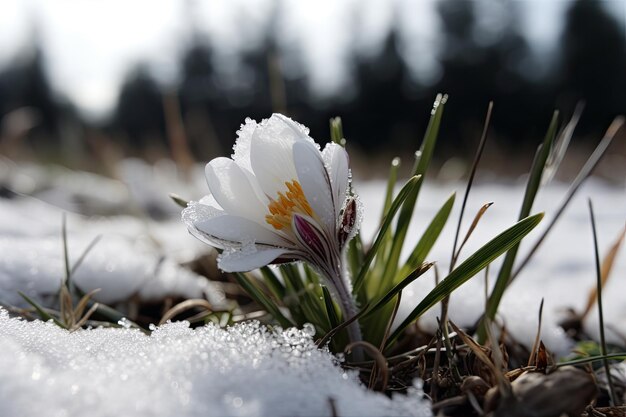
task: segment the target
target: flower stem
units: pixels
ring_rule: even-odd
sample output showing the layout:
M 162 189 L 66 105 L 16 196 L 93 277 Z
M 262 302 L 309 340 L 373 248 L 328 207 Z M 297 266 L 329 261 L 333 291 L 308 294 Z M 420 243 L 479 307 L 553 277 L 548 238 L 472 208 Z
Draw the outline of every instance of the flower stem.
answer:
M 333 280 L 338 297 L 344 320 L 347 320 L 355 316 L 358 312 L 353 298 L 341 274 L 338 274 L 335 280 Z M 351 343 L 363 341 L 359 320 L 357 319 L 348 325 L 346 329 Z M 354 360 L 358 362 L 363 360 L 363 351 L 361 347 L 356 347 L 353 352 Z

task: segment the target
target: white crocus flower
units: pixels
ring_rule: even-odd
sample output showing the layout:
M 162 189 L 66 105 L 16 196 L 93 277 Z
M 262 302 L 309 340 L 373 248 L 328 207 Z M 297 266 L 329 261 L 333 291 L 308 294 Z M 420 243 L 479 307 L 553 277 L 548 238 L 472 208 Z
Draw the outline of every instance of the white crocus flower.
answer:
M 239 132 L 232 159 L 223 157 L 214 159 L 205 166 L 210 195 L 197 202 L 191 202 L 183 212 L 182 217 L 192 235 L 204 242 L 223 250 L 218 259 L 219 268 L 228 272 L 244 272 L 267 265 L 298 260 L 308 262 L 324 276 L 331 290 L 340 302 L 345 320 L 356 313 L 348 280 L 344 278 L 343 251 L 346 244 L 358 229 L 359 217 L 358 201 L 349 192 L 349 177 L 348 156 L 344 148 L 334 143 L 327 144 L 323 151 L 308 135 L 308 129 L 281 114 L 275 114 L 260 123 L 247 119 Z M 360 332 L 357 324 L 348 328 L 353 341 L 361 339 Z

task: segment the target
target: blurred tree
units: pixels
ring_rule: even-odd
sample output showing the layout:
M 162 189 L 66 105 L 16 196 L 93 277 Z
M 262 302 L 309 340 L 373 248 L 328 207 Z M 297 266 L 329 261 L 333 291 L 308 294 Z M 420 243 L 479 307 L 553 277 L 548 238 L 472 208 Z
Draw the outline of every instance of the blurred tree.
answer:
M 380 50 L 377 54 L 366 56 L 353 52 L 353 75 L 356 94 L 353 99 L 345 108 L 345 124 L 350 126 L 351 135 L 365 149 L 377 150 L 384 147 L 393 148 L 395 152 L 400 152 L 415 148 L 416 133 L 415 124 L 417 118 L 416 103 L 409 95 L 412 87 L 412 83 L 406 63 L 400 52 L 400 38 L 396 29 L 392 29 L 387 35 Z
M 124 135 L 128 143 L 133 149 L 138 150 L 147 147 L 165 147 L 165 129 L 163 109 L 163 97 L 159 86 L 145 66 L 139 64 L 127 77 L 122 86 L 113 118 L 113 128 Z
M 581 123 L 580 133 L 598 132 L 606 127 L 614 116 L 626 113 L 626 41 L 624 35 L 624 28 L 609 14 L 600 1 L 586 0 L 576 0 L 571 5 L 566 14 L 565 24 L 561 40 L 560 51 L 562 57 L 559 78 L 559 86 L 564 96 L 561 98 L 565 105 L 571 107 L 577 101 L 582 99 L 587 103 Z
M 35 45 L 20 58 L 16 60 L 14 65 L 9 67 L 0 73 L 0 117 L 12 111 L 27 107 L 32 109 L 37 119 L 37 128 L 34 134 L 41 138 L 45 136 L 45 142 L 39 145 L 53 146 L 51 142 L 58 143 L 58 125 L 62 110 L 58 97 L 54 97 L 45 70 L 45 64 L 43 54 L 39 46 Z
M 493 100 L 495 104 L 492 126 L 500 141 L 506 140 L 508 146 L 519 149 L 532 138 L 533 146 L 541 137 L 528 130 L 539 122 L 539 132 L 543 127 L 543 120 L 548 118 L 553 104 L 549 97 L 553 94 L 549 86 L 544 84 L 539 88 L 533 88 L 533 82 L 538 83 L 524 73 L 530 50 L 517 24 L 518 10 L 507 2 L 507 7 L 496 1 L 489 2 L 490 8 L 478 11 L 478 2 L 443 0 L 438 5 L 443 41 L 439 59 L 444 72 L 434 90 L 448 93 L 451 99 L 446 112 L 447 122 L 444 126 L 444 134 L 450 144 L 465 150 L 472 150 L 479 137 L 488 102 Z M 479 17 L 486 20 L 480 23 Z
M 184 122 L 190 145 L 195 154 L 203 160 L 218 155 L 222 148 L 217 142 L 218 136 L 213 121 L 217 115 L 219 95 L 224 94 L 215 80 L 214 73 L 213 53 L 208 42 L 195 32 L 193 38 L 192 44 L 183 57 L 182 62 L 182 74 L 179 92 L 182 105 Z
M 182 61 L 182 71 L 181 94 L 186 98 L 189 103 L 205 103 L 211 99 L 217 94 L 217 86 L 215 82 L 214 75 L 215 70 L 213 62 L 213 54 L 208 42 L 203 42 L 199 39 L 195 39 L 193 43 L 184 55 Z
M 278 38 L 282 3 L 277 1 L 264 34 L 237 53 L 216 52 L 197 26 L 190 22 L 192 44 L 182 58 L 180 83 L 177 91 L 190 143 L 199 160 L 222 154 L 233 145 L 236 131 L 247 116 L 260 120 L 274 111 L 284 112 L 310 127 L 313 135 L 323 140 L 327 135 L 329 117 L 342 115 L 350 142 L 366 150 L 392 149 L 399 153 L 413 151 L 424 130 L 432 100 L 439 91 L 450 95 L 442 132 L 440 156 L 471 154 L 479 137 L 488 101 L 496 102 L 492 121 L 493 145 L 506 144 L 505 150 L 533 150 L 542 137 L 554 107 L 559 104 L 566 113 L 579 97 L 587 98 L 596 126 L 606 126 L 604 118 L 623 110 L 626 93 L 621 71 L 626 67 L 624 60 L 624 41 L 618 26 L 595 1 L 577 0 L 568 12 L 560 56 L 563 60 L 558 72 L 534 73 L 532 63 L 534 58 L 519 25 L 519 11 L 515 5 L 501 0 L 486 0 L 482 2 L 440 0 L 436 6 L 440 20 L 438 57 L 442 70 L 441 77 L 432 85 L 421 85 L 411 77 L 403 52 L 411 50 L 400 43 L 412 41 L 399 35 L 400 25 L 393 23 L 379 50 L 373 53 L 363 53 L 354 41 L 349 52 L 352 82 L 350 89 L 322 99 L 312 92 L 302 51 L 295 45 Z M 126 82 L 116 114 L 127 132 L 137 139 L 146 130 L 162 132 L 162 104 L 159 89 L 149 78 L 135 74 Z M 348 25 L 347 30 L 358 36 L 358 28 Z M 196 16 L 190 8 L 190 19 Z

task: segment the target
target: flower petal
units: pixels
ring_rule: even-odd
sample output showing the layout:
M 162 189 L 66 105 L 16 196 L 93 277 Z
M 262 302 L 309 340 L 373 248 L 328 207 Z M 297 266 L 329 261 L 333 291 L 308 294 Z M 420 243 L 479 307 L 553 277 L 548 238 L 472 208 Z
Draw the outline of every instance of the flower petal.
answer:
M 242 167 L 250 171 L 252 170 L 250 162 L 250 148 L 253 135 L 258 125 L 257 122 L 249 118 L 246 118 L 245 123 L 241 125 L 240 130 L 237 131 L 238 137 L 234 146 L 233 149 L 232 159 Z
M 195 237 L 204 243 L 220 248 L 225 247 L 224 242 L 215 239 L 211 236 L 209 236 L 197 229 L 195 224 L 200 221 L 224 215 L 223 211 L 211 205 L 204 204 L 204 202 L 212 200 L 210 196 L 206 196 L 199 202 L 191 201 L 188 205 L 182 212 L 181 216 L 183 221 L 187 226 L 189 232 Z
M 271 198 L 276 198 L 277 194 L 285 190 L 285 183 L 297 178 L 292 152 L 292 147 L 295 142 L 301 140 L 301 133 L 295 130 L 274 114 L 269 120 L 265 120 L 260 127 L 254 131 L 250 149 L 250 159 L 253 172 L 257 178 L 260 186 L 266 195 Z
M 225 240 L 244 244 L 261 244 L 279 247 L 293 247 L 295 244 L 267 228 L 255 222 L 239 216 L 225 214 L 223 215 L 197 221 L 193 225 L 202 232 L 221 240 Z
M 328 143 L 325 147 L 322 153 L 322 157 L 329 174 L 330 181 L 333 193 L 333 197 L 336 211 L 338 213 L 343 206 L 345 200 L 348 187 L 349 177 L 349 160 L 348 155 L 343 147 L 335 143 Z
M 293 145 L 293 156 L 299 181 L 309 204 L 317 217 L 323 224 L 327 231 L 334 236 L 337 220 L 337 212 L 335 209 L 329 176 L 321 157 L 321 153 L 313 146 L 306 142 L 298 142 Z
M 289 249 L 257 249 L 244 247 L 243 249 L 239 250 L 223 252 L 218 258 L 218 267 L 225 272 L 243 272 L 248 271 L 262 267 L 272 263 L 278 258 L 289 253 Z
M 260 196 L 262 195 L 258 189 L 258 185 L 254 183 L 254 179 L 251 175 L 247 175 L 243 169 L 229 158 L 222 157 L 213 159 L 206 167 L 205 172 L 210 191 L 218 203 L 224 210 L 230 214 L 236 215 L 247 218 L 261 224 L 264 222 L 264 217 L 267 211 L 267 202 L 262 201 Z
M 295 121 L 290 118 L 279 113 L 273 113 L 270 119 L 278 119 L 288 126 L 300 135 L 301 138 L 311 142 L 315 143 L 313 139 L 309 137 L 309 129 L 303 125 Z

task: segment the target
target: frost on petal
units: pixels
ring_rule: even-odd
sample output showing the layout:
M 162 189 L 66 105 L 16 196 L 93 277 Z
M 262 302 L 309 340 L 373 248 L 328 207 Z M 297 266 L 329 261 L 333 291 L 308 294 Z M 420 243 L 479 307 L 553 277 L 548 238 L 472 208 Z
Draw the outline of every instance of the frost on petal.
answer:
M 265 194 L 273 198 L 284 189 L 286 182 L 297 178 L 292 152 L 292 148 L 298 137 L 298 133 L 277 118 L 272 118 L 263 122 L 262 126 L 255 130 L 252 140 L 250 151 L 251 166 L 260 186 Z
M 189 202 L 187 207 L 182 212 L 181 217 L 184 223 L 189 227 L 195 227 L 195 222 L 206 220 L 215 217 L 224 215 L 224 211 L 217 208 L 206 203 L 210 197 L 208 196 L 203 198 L 200 202 L 193 201 Z
M 260 249 L 253 244 L 245 245 L 241 248 L 237 249 L 224 251 L 218 258 L 218 267 L 225 272 L 244 272 L 252 270 L 271 264 L 279 257 L 287 255 L 290 251 L 287 249 Z
M 308 140 L 313 141 L 309 136 L 309 129 L 303 125 L 279 113 L 274 113 L 270 119 L 280 119 L 283 123 L 287 125 L 296 132 L 298 132 L 302 138 L 306 138 Z
M 330 178 L 336 212 L 339 212 L 345 200 L 349 182 L 349 160 L 348 155 L 343 147 L 335 143 L 328 143 L 325 147 L 322 153 L 322 157 Z
M 212 206 L 199 202 L 191 201 L 188 205 L 182 212 L 181 216 L 183 221 L 187 226 L 189 232 L 200 241 L 214 247 L 221 248 L 228 246 L 229 242 L 224 242 L 219 240 L 212 236 L 206 234 L 196 227 L 196 223 L 225 215 L 224 211 Z M 206 201 L 207 197 L 202 200 Z
M 240 130 L 237 131 L 238 137 L 234 146 L 233 149 L 232 159 L 242 167 L 250 171 L 252 170 L 250 162 L 250 148 L 252 139 L 254 132 L 258 125 L 256 121 L 250 118 L 246 118 L 245 123 L 241 125 Z
M 266 227 L 255 222 L 239 216 L 225 214 L 220 216 L 197 220 L 193 225 L 202 232 L 217 239 L 245 244 L 249 243 L 260 244 L 278 247 L 294 246 L 295 244 L 284 237 L 279 235 Z
M 230 159 L 221 157 L 213 159 L 205 168 L 207 180 L 211 193 L 222 208 L 230 214 L 241 216 L 262 224 L 265 215 L 267 202 L 260 199 L 261 191 L 256 189 L 260 187 L 254 182 L 254 178 L 246 174 L 240 166 Z
M 293 145 L 293 155 L 299 180 L 307 200 L 316 215 L 329 233 L 334 234 L 337 221 L 337 211 L 334 204 L 330 180 L 320 153 L 316 148 L 305 142 L 300 142 Z

